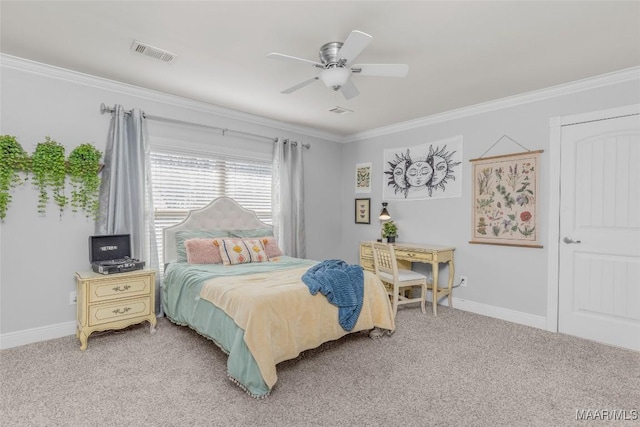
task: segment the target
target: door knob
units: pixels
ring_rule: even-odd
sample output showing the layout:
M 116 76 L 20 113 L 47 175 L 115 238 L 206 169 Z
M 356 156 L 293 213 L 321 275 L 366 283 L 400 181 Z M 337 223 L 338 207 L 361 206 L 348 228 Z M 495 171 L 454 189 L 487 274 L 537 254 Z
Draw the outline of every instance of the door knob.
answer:
M 564 237 L 563 242 L 567 244 L 579 244 L 582 242 L 579 240 L 575 241 L 569 237 Z

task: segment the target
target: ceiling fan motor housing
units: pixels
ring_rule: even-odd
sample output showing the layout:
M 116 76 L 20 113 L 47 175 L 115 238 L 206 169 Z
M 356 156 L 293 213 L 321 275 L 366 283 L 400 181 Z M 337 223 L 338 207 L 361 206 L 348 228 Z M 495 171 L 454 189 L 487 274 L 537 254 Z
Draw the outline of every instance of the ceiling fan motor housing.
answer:
M 345 61 L 338 58 L 338 54 L 343 44 L 342 42 L 329 42 L 322 46 L 319 52 L 319 57 L 321 61 L 325 66 L 325 68 L 332 66 L 344 66 Z

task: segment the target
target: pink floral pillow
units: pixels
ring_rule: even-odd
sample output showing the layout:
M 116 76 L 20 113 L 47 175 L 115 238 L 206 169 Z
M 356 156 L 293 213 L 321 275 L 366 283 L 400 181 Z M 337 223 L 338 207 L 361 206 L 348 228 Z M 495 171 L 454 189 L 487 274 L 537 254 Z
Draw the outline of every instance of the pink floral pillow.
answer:
M 238 239 L 222 239 L 223 245 L 222 243 L 221 254 L 223 265 L 234 265 L 253 262 L 263 262 L 269 260 L 265 252 L 260 239 Z
M 220 248 L 222 241 L 221 239 L 201 238 L 193 238 L 185 241 L 184 244 L 186 250 L 187 260 L 188 264 L 219 264 L 223 262 L 221 255 Z
M 275 239 L 273 236 L 269 236 L 260 238 L 265 250 L 265 252 L 269 259 L 284 255 L 283 254 L 280 248 L 279 248 Z

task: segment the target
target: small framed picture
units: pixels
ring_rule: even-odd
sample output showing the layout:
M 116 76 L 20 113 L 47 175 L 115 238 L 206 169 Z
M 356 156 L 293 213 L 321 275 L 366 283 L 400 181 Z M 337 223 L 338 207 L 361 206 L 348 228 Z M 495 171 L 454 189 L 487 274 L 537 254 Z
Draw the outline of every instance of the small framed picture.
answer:
M 355 177 L 355 193 L 371 193 L 371 175 L 372 163 L 360 163 L 356 164 Z
M 370 224 L 370 198 L 359 198 L 355 200 L 355 224 Z

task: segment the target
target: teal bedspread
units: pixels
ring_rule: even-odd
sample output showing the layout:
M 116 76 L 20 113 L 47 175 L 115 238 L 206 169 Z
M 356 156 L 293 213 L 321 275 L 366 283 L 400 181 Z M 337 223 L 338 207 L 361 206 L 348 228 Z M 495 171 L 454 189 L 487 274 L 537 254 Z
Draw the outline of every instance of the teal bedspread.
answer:
M 278 261 L 261 263 L 252 263 L 229 266 L 218 264 L 202 264 L 172 263 L 167 266 L 162 291 L 162 300 L 164 312 L 170 320 L 179 325 L 187 325 L 199 333 L 211 339 L 224 351 L 229 355 L 227 362 L 227 371 L 230 378 L 251 395 L 255 397 L 263 397 L 269 394 L 270 390 L 264 381 L 255 360 L 246 346 L 243 332 L 226 313 L 207 301 L 199 297 L 201 288 L 207 280 L 222 276 L 252 274 L 311 266 L 317 263 L 316 261 L 281 256 Z

